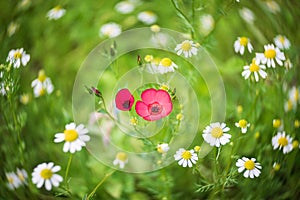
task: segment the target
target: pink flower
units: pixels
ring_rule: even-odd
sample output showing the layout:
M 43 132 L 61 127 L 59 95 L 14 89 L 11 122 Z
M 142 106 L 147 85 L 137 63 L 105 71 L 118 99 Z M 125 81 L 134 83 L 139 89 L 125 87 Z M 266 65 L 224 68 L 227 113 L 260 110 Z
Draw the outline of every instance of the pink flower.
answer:
M 141 95 L 142 101 L 137 101 L 135 108 L 136 111 L 138 115 L 149 121 L 155 121 L 167 116 L 171 113 L 172 109 L 172 102 L 169 93 L 164 90 L 156 90 L 152 88 L 144 91 L 143 91 Z
M 131 108 L 134 102 L 134 98 L 128 89 L 121 89 L 117 94 L 115 99 L 116 107 L 120 110 L 126 111 L 131 110 Z

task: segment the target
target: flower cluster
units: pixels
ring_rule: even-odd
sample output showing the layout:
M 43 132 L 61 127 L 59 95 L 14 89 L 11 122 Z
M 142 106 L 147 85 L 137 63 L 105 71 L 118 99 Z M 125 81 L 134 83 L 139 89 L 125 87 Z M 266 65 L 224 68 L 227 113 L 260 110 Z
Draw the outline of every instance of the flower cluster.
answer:
M 18 188 L 23 185 L 27 185 L 28 183 L 27 181 L 28 175 L 25 169 L 21 169 L 17 168 L 16 172 L 9 172 L 5 173 L 6 175 L 7 181 L 8 181 L 7 185 L 9 189 L 13 190 Z
M 50 78 L 46 76 L 45 72 L 44 70 L 40 70 L 38 74 L 38 77 L 32 81 L 31 86 L 33 89 L 35 98 L 36 97 L 38 97 L 42 96 L 46 94 L 51 94 L 53 92 L 54 88 L 54 87 Z
M 163 58 L 162 59 L 157 57 L 153 57 L 152 55 L 146 55 L 144 59 L 145 59 L 146 65 L 146 69 L 149 73 L 154 74 L 163 74 L 171 72 L 174 72 L 177 67 L 178 69 L 178 67 L 171 59 L 167 57 Z

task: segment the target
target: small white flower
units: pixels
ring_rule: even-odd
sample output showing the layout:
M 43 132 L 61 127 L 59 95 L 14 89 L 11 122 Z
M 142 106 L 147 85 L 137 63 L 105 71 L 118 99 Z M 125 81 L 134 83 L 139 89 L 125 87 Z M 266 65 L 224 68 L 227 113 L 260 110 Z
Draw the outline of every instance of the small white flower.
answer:
M 157 20 L 157 15 L 151 11 L 142 11 L 144 12 L 140 12 L 137 17 L 139 21 L 143 22 L 144 24 L 149 25 L 154 24 Z
M 122 1 L 118 3 L 117 3 L 114 8 L 115 8 L 116 11 L 122 14 L 126 14 L 130 13 L 135 9 L 135 5 L 132 2 L 128 1 Z
M 35 185 L 36 183 L 37 188 L 41 188 L 44 184 L 45 185 L 45 189 L 49 191 L 52 189 L 52 186 L 56 187 L 60 186 L 59 185 L 61 181 L 62 183 L 63 179 L 60 175 L 54 173 L 60 171 L 61 167 L 57 165 L 55 167 L 53 162 L 48 162 L 50 163 L 43 163 L 34 168 L 34 170 L 32 174 L 32 181 Z
M 6 94 L 5 86 L 3 82 L 1 83 L 0 84 L 0 94 L 3 96 L 7 95 Z
M 48 11 L 46 17 L 47 15 L 48 20 L 57 20 L 63 16 L 65 15 L 66 10 L 62 8 L 62 7 L 58 5 L 59 6 L 57 6 L 52 9 Z
M 267 64 L 267 67 L 271 67 L 275 68 L 275 63 L 274 59 L 281 67 L 283 64 L 283 62 L 281 62 L 285 60 L 285 58 L 284 53 L 280 51 L 278 47 L 276 47 L 272 44 L 267 44 L 269 45 L 264 45 L 264 49 L 265 49 L 264 53 L 256 53 L 256 59 L 261 61 L 262 64 Z
M 282 35 L 278 35 L 274 38 L 274 42 L 276 46 L 280 49 L 289 49 L 291 44 L 290 45 L 290 41 L 286 38 L 287 37 Z
M 181 55 L 183 53 L 186 58 L 191 57 L 193 56 L 191 55 L 197 55 L 198 49 L 198 45 L 189 40 L 186 40 L 181 43 L 182 44 L 177 44 L 176 48 L 175 49 L 176 53 L 177 51 L 177 55 Z
M 247 128 L 250 127 L 250 123 L 248 123 L 245 119 L 241 119 L 241 120 L 238 121 L 240 122 L 236 122 L 235 125 L 237 127 L 241 128 L 241 132 L 244 133 L 248 132 L 247 131 Z
M 44 70 L 40 70 L 38 76 L 38 78 L 32 81 L 31 86 L 32 87 L 33 87 L 35 97 L 39 97 L 45 95 L 47 92 L 47 94 L 51 94 L 53 92 L 54 88 L 54 87 L 50 78 L 46 76 Z
M 105 36 L 111 38 L 117 37 L 117 36 L 121 34 L 122 30 L 121 31 L 121 26 L 119 24 L 112 22 L 104 24 L 103 24 L 100 29 L 99 34 L 100 37 Z
M 202 137 L 203 135 L 204 140 L 212 146 L 220 147 L 220 145 L 224 145 L 230 141 L 231 135 L 226 133 L 227 132 L 231 129 L 225 126 L 227 125 L 225 123 L 215 122 L 216 123 L 212 123 L 208 126 L 207 126 L 203 132 Z
M 157 147 L 157 151 L 162 154 L 166 154 L 169 150 L 170 149 L 168 144 L 166 143 L 161 143 L 163 144 L 158 144 Z
M 251 161 L 249 158 L 243 157 L 242 159 L 238 159 L 236 163 L 236 165 L 238 168 L 238 172 L 241 173 L 245 170 L 246 170 L 243 175 L 244 175 L 245 178 L 251 177 L 250 178 L 258 177 L 261 174 L 260 169 L 262 169 L 260 163 L 255 162 L 256 160 L 255 158 L 251 158 Z
M 186 150 L 183 148 L 181 148 L 175 153 L 174 157 L 177 162 L 178 160 L 178 164 L 181 166 L 186 167 L 192 167 L 193 164 L 197 164 L 196 163 L 198 159 L 198 158 L 197 154 L 193 151 L 195 150 Z
M 234 49 L 237 54 L 239 52 L 242 56 L 244 53 L 244 51 L 247 46 L 248 51 L 251 53 L 253 49 L 253 47 L 250 42 L 250 39 L 246 37 L 238 37 L 236 41 L 234 43 Z
M 28 184 L 27 181 L 28 175 L 25 169 L 21 169 L 21 171 L 18 167 L 17 169 L 17 173 L 16 174 L 18 177 L 21 183 L 22 184 L 28 185 L 26 184 Z
M 205 14 L 200 17 L 200 32 L 205 35 L 207 35 L 214 29 L 215 23 L 214 18 L 209 14 Z
M 244 21 L 250 24 L 254 24 L 253 23 L 255 19 L 255 16 L 253 12 L 249 9 L 245 7 L 241 9 L 240 8 L 239 13 L 240 15 Z
M 25 52 L 23 48 L 19 48 L 21 49 L 14 49 L 10 50 L 10 51 L 6 60 L 8 62 L 15 68 L 19 68 L 21 65 L 26 66 L 30 59 L 30 55 Z
M 248 66 L 244 66 L 244 71 L 242 72 L 242 76 L 246 79 L 248 79 L 253 72 L 255 80 L 257 83 L 259 80 L 259 76 L 264 79 L 267 77 L 267 73 L 264 71 L 266 67 L 264 65 L 260 65 L 260 60 L 253 59 L 251 64 Z
M 298 102 L 299 104 L 300 102 L 300 96 L 299 89 L 295 86 L 293 86 L 289 91 L 288 98 L 289 96 L 289 98 L 292 102 L 294 107 L 296 107 Z
M 81 124 L 76 127 L 76 124 L 74 123 L 70 123 L 65 126 L 65 129 L 63 133 L 59 133 L 55 134 L 55 138 L 54 141 L 55 143 L 59 143 L 65 141 L 64 148 L 63 146 L 63 151 L 66 152 L 74 153 L 81 150 L 83 146 L 86 146 L 86 141 L 87 143 L 90 139 L 90 136 L 87 135 L 88 131 L 89 130 L 83 126 L 85 125 Z
M 292 138 L 288 135 L 286 135 L 285 131 L 281 132 L 278 132 L 272 139 L 272 143 L 274 151 L 275 149 L 279 149 L 279 150 L 283 149 L 283 153 L 286 154 L 292 151 L 293 147 L 292 142 Z
M 9 189 L 13 190 L 18 188 L 21 184 L 21 182 L 18 177 L 14 172 L 9 172 L 4 174 L 6 174 L 7 181 L 8 181 L 7 185 L 9 188 Z
M 124 168 L 126 163 L 128 163 L 128 155 L 126 153 L 122 152 L 118 152 L 114 161 L 113 160 L 113 165 L 120 165 L 118 166 L 122 169 Z
M 169 58 L 163 58 L 160 62 L 158 66 L 157 67 L 157 71 L 162 74 L 164 74 L 170 72 L 174 72 L 176 67 L 177 68 L 179 67 Z

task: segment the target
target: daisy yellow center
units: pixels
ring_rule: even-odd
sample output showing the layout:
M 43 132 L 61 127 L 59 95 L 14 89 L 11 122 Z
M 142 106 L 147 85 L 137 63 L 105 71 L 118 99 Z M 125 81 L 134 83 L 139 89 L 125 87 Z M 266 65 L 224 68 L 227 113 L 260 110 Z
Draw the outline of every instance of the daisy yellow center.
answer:
M 191 158 L 192 156 L 191 152 L 189 151 L 184 151 L 181 156 L 182 156 L 183 159 L 187 160 Z
M 278 140 L 278 144 L 281 146 L 286 146 L 288 143 L 288 139 L 287 141 L 286 137 L 280 137 Z
M 45 95 L 46 91 L 46 89 L 44 87 L 40 89 L 39 94 L 41 96 Z
M 20 179 L 23 183 L 25 180 L 25 178 L 23 174 L 22 173 L 18 173 L 19 180 Z
M 255 163 L 251 160 L 249 160 L 244 163 L 244 167 L 248 170 L 253 170 L 255 166 Z
M 11 177 L 6 178 L 8 179 L 8 182 L 12 184 L 14 181 L 15 180 Z
M 145 59 L 146 62 L 149 62 L 153 60 L 153 56 L 151 55 L 146 55 L 144 59 Z
M 170 67 L 172 64 L 172 60 L 168 58 L 163 58 L 161 61 L 161 65 L 165 67 Z
M 268 58 L 272 59 L 276 57 L 276 51 L 273 49 L 269 49 L 265 51 L 264 54 L 266 58 Z
M 43 70 L 39 71 L 38 79 L 40 82 L 44 82 L 46 79 L 47 78 Z
M 280 164 L 276 163 L 273 167 L 275 171 L 278 171 L 280 168 L 281 167 Z
M 123 152 L 119 152 L 116 157 L 118 160 L 123 161 L 123 162 L 127 160 L 128 158 L 127 154 Z
M 160 153 L 164 153 L 164 152 L 161 145 L 160 144 L 157 148 L 157 151 Z
M 243 119 L 242 120 L 238 120 L 240 121 L 238 122 L 240 127 L 243 128 L 245 128 L 247 125 L 247 121 Z
M 275 128 L 279 128 L 281 125 L 281 120 L 279 119 L 274 119 L 273 122 L 273 127 Z
M 54 7 L 54 9 L 52 10 L 56 11 L 60 11 L 61 10 L 61 6 L 57 5 L 59 6 Z
M 297 148 L 298 148 L 299 144 L 300 143 L 296 140 L 294 141 L 293 141 L 292 145 L 294 149 Z
M 255 62 L 252 62 L 250 65 L 250 69 L 249 67 L 250 72 L 255 72 L 259 71 L 260 68 L 259 67 Z
M 52 177 L 53 173 L 50 169 L 44 169 L 40 172 L 40 176 L 44 179 L 50 179 Z
M 219 138 L 223 135 L 223 131 L 220 127 L 216 127 L 212 129 L 211 134 L 214 138 Z
M 65 141 L 71 142 L 77 139 L 78 138 L 78 134 L 76 130 L 72 129 L 70 130 L 65 130 L 64 133 L 65 137 Z
M 14 54 L 14 58 L 16 59 L 20 59 L 22 56 L 22 54 L 18 51 L 17 50 Z
M 194 149 L 197 153 L 198 152 L 201 150 L 201 147 L 199 146 L 195 146 Z
M 190 42 L 186 42 L 188 41 L 184 42 L 183 43 L 181 47 L 183 49 L 181 50 L 188 51 L 191 49 L 192 45 L 191 46 Z
M 279 39 L 279 41 L 283 44 L 285 41 L 284 37 L 282 36 L 280 36 Z
M 248 38 L 244 37 L 242 37 L 239 39 L 240 45 L 245 46 L 246 46 L 248 42 Z
M 298 89 L 296 89 L 294 95 L 294 100 L 297 101 L 298 101 L 299 96 L 299 92 Z

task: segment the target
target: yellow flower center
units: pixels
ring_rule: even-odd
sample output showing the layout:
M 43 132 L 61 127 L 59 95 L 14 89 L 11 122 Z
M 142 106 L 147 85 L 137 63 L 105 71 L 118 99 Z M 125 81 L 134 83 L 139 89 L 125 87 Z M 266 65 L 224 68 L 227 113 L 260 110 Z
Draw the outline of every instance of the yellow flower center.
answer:
M 22 54 L 18 51 L 17 50 L 14 54 L 14 58 L 17 59 L 18 59 L 22 58 Z
M 40 70 L 38 75 L 38 79 L 40 82 L 44 82 L 45 81 L 47 77 L 46 76 L 44 70 Z
M 8 182 L 12 184 L 14 181 L 15 180 L 11 177 L 7 177 L 8 181 Z
M 157 151 L 160 153 L 164 153 L 163 148 L 162 150 L 162 145 L 158 145 L 157 147 Z
M 239 39 L 240 45 L 245 46 L 248 44 L 248 38 L 244 37 L 242 37 Z
M 187 160 L 191 158 L 192 156 L 191 152 L 189 151 L 184 151 L 181 156 L 182 156 L 183 159 Z
M 23 183 L 25 180 L 25 179 L 24 175 L 20 172 L 17 174 L 19 178 Z
M 42 87 L 39 92 L 39 96 L 41 96 L 45 95 L 46 91 L 47 90 L 43 87 Z
M 295 128 L 299 128 L 300 126 L 300 121 L 299 120 L 295 120 L 294 125 Z
M 64 131 L 65 137 L 65 141 L 71 142 L 77 139 L 78 138 L 78 134 L 76 130 L 72 129 L 70 130 L 66 130 Z
M 278 142 L 280 146 L 286 146 L 288 143 L 288 139 L 287 141 L 286 137 L 282 137 L 278 139 Z
M 190 42 L 186 41 L 184 43 L 183 41 L 181 48 L 183 49 L 181 50 L 188 51 L 191 49 L 192 45 L 191 46 Z
M 242 120 L 238 120 L 240 121 L 238 122 L 240 127 L 243 128 L 245 128 L 247 125 L 247 121 L 243 119 Z
M 298 148 L 299 144 L 300 143 L 296 140 L 294 140 L 292 144 L 292 145 L 294 149 L 297 148 Z
M 279 165 L 281 164 L 276 163 L 273 167 L 274 170 L 277 171 L 279 170 L 281 166 Z
M 163 58 L 161 61 L 161 65 L 165 67 L 170 67 L 172 64 L 172 60 L 168 58 Z
M 176 115 L 176 119 L 180 121 L 183 119 L 183 115 L 180 113 Z
M 61 6 L 59 5 L 53 8 L 54 11 L 57 11 L 61 10 Z
M 151 62 L 153 60 L 153 56 L 151 55 L 146 55 L 144 59 L 146 62 Z
M 287 110 L 289 111 L 293 108 L 293 104 L 292 100 L 289 99 L 287 103 Z
M 279 40 L 281 44 L 282 43 L 283 44 L 285 40 L 283 36 L 279 36 Z
M 274 119 L 273 122 L 273 127 L 275 128 L 279 128 L 281 125 L 281 120 L 279 119 Z
M 255 135 L 255 139 L 258 139 L 260 136 L 260 132 L 256 132 Z
M 269 49 L 265 51 L 264 54 L 266 58 L 268 58 L 272 59 L 276 57 L 276 51 L 273 49 Z
M 220 138 L 223 134 L 223 132 L 221 128 L 220 127 L 216 127 L 212 129 L 211 134 L 214 138 Z
M 255 72 L 259 71 L 260 67 L 255 63 L 255 59 L 253 59 L 251 64 L 250 65 L 250 69 L 249 67 L 250 72 Z
M 199 146 L 195 146 L 194 149 L 197 153 L 198 152 L 201 150 L 201 147 Z
M 244 167 L 248 170 L 253 170 L 255 166 L 255 163 L 251 160 L 249 160 L 244 163 Z
M 294 96 L 294 100 L 297 101 L 298 101 L 299 97 L 299 93 L 298 89 L 295 89 Z
M 151 31 L 152 31 L 156 33 L 160 31 L 160 27 L 157 25 L 153 25 L 150 27 Z
M 50 179 L 52 177 L 53 173 L 50 169 L 44 169 L 40 172 L 40 176 L 44 179 Z
M 123 152 L 119 152 L 116 157 L 118 160 L 125 162 L 128 158 L 127 154 Z

